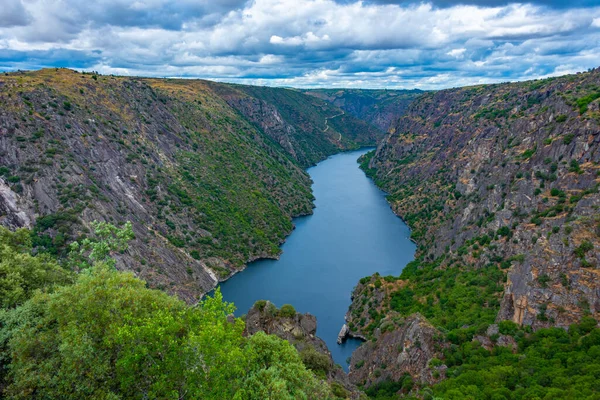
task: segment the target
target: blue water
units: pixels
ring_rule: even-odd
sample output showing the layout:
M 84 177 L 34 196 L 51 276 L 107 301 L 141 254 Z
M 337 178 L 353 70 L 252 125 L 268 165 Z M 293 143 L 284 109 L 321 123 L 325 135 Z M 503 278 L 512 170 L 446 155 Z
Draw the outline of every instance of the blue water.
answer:
M 391 210 L 385 199 L 385 194 L 374 185 L 359 168 L 357 158 L 368 150 L 364 149 L 335 155 L 307 170 L 312 179 L 316 207 L 313 215 L 294 219 L 296 228 L 282 246 L 283 253 L 279 260 L 261 260 L 249 264 L 246 270 L 237 274 L 220 286 L 225 300 L 236 304 L 238 316 L 246 313 L 257 299 L 267 299 L 279 307 L 284 304 L 292 304 L 298 312 L 309 312 L 317 317 L 318 327 L 317 333 L 327 344 L 335 361 L 347 370 L 347 359 L 360 344 L 359 340 L 350 340 L 342 345 L 336 344 L 337 335 L 344 322 L 344 316 L 351 302 L 351 293 L 360 278 L 379 272 L 382 276 L 399 275 L 405 265 L 414 258 L 415 246 L 409 239 L 409 229 Z

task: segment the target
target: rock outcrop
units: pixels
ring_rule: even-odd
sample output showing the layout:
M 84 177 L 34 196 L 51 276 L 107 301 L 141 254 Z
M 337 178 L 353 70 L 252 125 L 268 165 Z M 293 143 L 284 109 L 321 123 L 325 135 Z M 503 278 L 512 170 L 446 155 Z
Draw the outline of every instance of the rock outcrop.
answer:
M 389 331 L 382 329 L 376 332 L 372 341 L 368 341 L 357 349 L 352 356 L 349 376 L 352 383 L 369 387 L 385 381 L 398 381 L 408 373 L 414 381 L 423 384 L 433 384 L 444 378 L 446 367 L 442 365 L 432 365 L 431 360 L 442 358 L 442 348 L 440 338 L 444 336 L 420 314 L 413 314 L 400 322 L 399 327 Z
M 349 399 L 360 399 L 365 396 L 351 382 L 340 366 L 335 364 L 325 342 L 316 336 L 317 324 L 316 317 L 308 313 L 304 314 L 296 313 L 291 306 L 285 305 L 279 310 L 270 301 L 258 301 L 248 312 L 245 318 L 246 326 L 245 335 L 251 335 L 260 331 L 277 336 L 288 341 L 297 348 L 306 366 L 318 374 L 322 374 L 333 386 L 337 385 L 342 387 Z
M 337 338 L 337 342 L 338 344 L 342 344 L 347 338 L 349 334 L 349 329 L 347 325 L 345 324 L 343 324 L 342 328 L 341 328 Z

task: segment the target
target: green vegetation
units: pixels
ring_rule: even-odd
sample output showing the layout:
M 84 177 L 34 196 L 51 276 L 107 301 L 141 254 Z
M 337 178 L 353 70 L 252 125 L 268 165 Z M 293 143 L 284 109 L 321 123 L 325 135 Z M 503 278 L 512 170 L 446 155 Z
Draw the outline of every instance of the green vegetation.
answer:
M 307 167 L 342 149 L 352 149 L 367 145 L 375 145 L 378 139 L 383 136 L 383 132 L 348 113 L 344 112 L 335 106 L 319 98 L 308 96 L 299 90 L 278 88 L 238 85 L 227 85 L 211 83 L 210 87 L 220 95 L 227 99 L 228 103 L 255 124 L 259 126 L 264 125 L 266 116 L 259 113 L 256 104 L 262 103 L 270 105 L 288 125 L 294 128 L 286 133 L 287 146 L 281 149 L 286 152 L 302 166 Z M 263 130 L 268 135 L 274 135 L 273 139 L 279 146 L 281 131 L 272 132 L 268 127 Z
M 513 337 L 517 345 L 515 353 L 508 347 L 496 346 L 487 351 L 476 339 L 476 335 L 485 335 L 489 326 L 494 323 L 498 310 L 506 274 L 496 266 L 491 265 L 481 270 L 472 270 L 467 267 L 452 267 L 440 268 L 440 260 L 430 263 L 415 261 L 409 264 L 398 279 L 410 284 L 390 293 L 389 308 L 405 316 L 419 311 L 441 331 L 450 345 L 443 349 L 443 360 L 437 360 L 436 365 L 444 364 L 448 367 L 446 380 L 430 387 L 420 387 L 421 395 L 450 399 L 478 399 L 595 398 L 600 392 L 600 331 L 594 318 L 586 318 L 579 324 L 572 325 L 568 331 L 560 328 L 541 329 L 534 332 L 528 327 L 521 327 L 510 321 L 503 321 L 498 324 L 499 334 Z M 366 390 L 371 399 L 402 399 L 413 385 L 408 376 L 398 381 L 385 381 Z M 384 307 L 371 314 L 372 320 L 362 331 L 370 335 L 389 311 Z M 582 256 L 591 249 L 589 242 L 585 242 L 575 251 Z M 543 287 L 550 281 L 548 276 L 542 275 L 537 278 Z M 372 278 L 364 278 L 361 284 L 372 282 Z M 499 339 L 497 335 L 492 337 L 493 342 Z M 370 300 L 365 296 L 363 304 Z
M 35 256 L 31 255 L 32 243 L 29 230 L 20 229 L 13 233 L 0 225 L 0 306 L 4 309 L 10 309 L 21 305 L 39 289 L 48 289 L 69 283 L 73 280 L 72 273 L 59 265 L 56 261 L 46 254 Z
M 517 342 L 518 350 L 515 354 L 507 347 L 496 347 L 491 351 L 486 350 L 477 342 L 470 342 L 454 347 L 448 351 L 448 379 L 433 387 L 435 395 L 448 400 L 469 398 L 474 400 L 483 399 L 596 399 L 600 390 L 600 331 L 595 320 L 591 318 L 585 318 L 580 324 L 572 325 L 568 331 L 560 328 L 541 329 L 531 334 L 513 324 L 509 330 L 501 328 L 501 333 L 512 336 Z
M 295 316 L 296 315 L 296 311 L 294 307 L 292 305 L 288 304 L 284 304 L 280 309 L 279 311 L 279 315 L 283 317 L 289 317 L 291 318 Z
M 390 308 L 402 315 L 410 315 L 418 311 L 436 326 L 443 327 L 450 342 L 457 344 L 471 341 L 474 335 L 484 332 L 495 319 L 500 303 L 500 296 L 504 289 L 503 285 L 506 278 L 505 273 L 498 265 L 491 265 L 479 271 L 474 270 L 461 266 L 454 266 L 447 268 L 439 268 L 441 259 L 436 262 L 427 263 L 416 261 L 409 263 L 404 269 L 399 279 L 410 281 L 410 285 L 391 293 L 390 300 Z
M 596 91 L 585 96 L 577 99 L 576 103 L 579 109 L 580 114 L 584 114 L 588 109 L 589 104 L 596 100 L 596 99 L 600 98 L 600 91 Z
M 131 225 L 118 229 L 110 224 L 94 224 L 94 237 L 72 246 L 73 264 L 83 271 L 75 277 L 47 255 L 32 255 L 29 232 L 22 230 L 12 233 L 0 227 L 0 273 L 1 281 L 0 337 L 1 385 L 4 398 L 15 399 L 35 398 L 160 399 L 200 398 L 205 399 L 321 399 L 332 398 L 331 388 L 310 370 L 323 368 L 322 360 L 312 354 L 300 354 L 288 342 L 262 332 L 246 338 L 241 335 L 245 325 L 242 320 L 228 321 L 227 316 L 234 310 L 233 305 L 224 302 L 219 291 L 196 306 L 191 307 L 161 291 L 148 289 L 145 283 L 131 274 L 116 271 L 109 255 L 113 252 L 123 250 L 131 236 Z
M 579 75 L 522 83 L 475 86 L 422 95 L 398 123 L 377 156 L 371 152 L 361 159 L 361 168 L 383 189 L 394 211 L 412 228 L 411 238 L 417 242 L 416 260 L 408 264 L 398 278 L 363 277 L 351 309 L 350 327 L 374 341 L 376 351 L 388 351 L 381 343 L 389 342 L 379 334 L 403 327 L 410 314 L 421 313 L 440 333 L 433 337 L 433 350 L 438 353 L 429 367 L 447 366 L 446 379 L 435 385 L 417 384 L 408 395 L 400 381 L 385 381 L 368 388 L 369 397 L 384 399 L 415 398 L 432 399 L 509 399 L 600 398 L 600 366 L 597 357 L 600 347 L 600 330 L 596 313 L 587 294 L 576 297 L 595 285 L 576 281 L 577 274 L 586 275 L 596 270 L 594 250 L 598 232 L 596 169 L 597 163 L 590 153 L 571 155 L 564 147 L 587 141 L 581 134 L 581 126 L 598 127 L 598 70 Z M 500 318 L 512 316 L 516 306 L 504 292 L 510 287 L 515 300 L 523 295 L 528 301 L 523 321 L 531 326 L 520 326 L 510 321 L 498 321 L 498 334 L 492 326 Z M 392 366 L 376 366 L 365 382 L 371 384 L 374 377 L 402 372 Z M 536 289 L 560 298 L 563 308 L 553 301 L 539 299 Z M 559 254 L 567 258 L 559 265 L 551 265 L 546 254 Z M 532 281 L 528 268 L 520 268 L 519 262 L 538 272 Z M 443 369 L 431 369 L 433 378 L 441 377 Z M 575 322 L 570 328 L 547 328 Z M 579 117 L 564 106 L 580 111 Z M 533 120 L 535 128 L 524 127 Z

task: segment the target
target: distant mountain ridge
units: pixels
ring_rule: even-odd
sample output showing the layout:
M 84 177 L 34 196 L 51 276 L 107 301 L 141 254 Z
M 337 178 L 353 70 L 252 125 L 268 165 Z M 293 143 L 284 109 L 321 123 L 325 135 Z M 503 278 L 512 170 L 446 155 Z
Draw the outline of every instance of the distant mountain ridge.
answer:
M 359 146 L 373 146 L 384 136 L 384 132 L 376 127 L 324 100 L 308 96 L 296 89 L 209 83 L 213 90 L 223 98 L 228 104 L 239 112 L 288 152 L 296 162 L 305 167 L 315 164 L 327 156 L 341 150 L 353 149 Z
M 383 131 L 387 132 L 401 115 L 402 116 L 410 104 L 417 98 L 425 92 L 417 89 L 409 90 L 365 89 L 313 89 L 301 91 L 304 93 L 325 100 L 348 113 L 360 119 L 365 121 Z

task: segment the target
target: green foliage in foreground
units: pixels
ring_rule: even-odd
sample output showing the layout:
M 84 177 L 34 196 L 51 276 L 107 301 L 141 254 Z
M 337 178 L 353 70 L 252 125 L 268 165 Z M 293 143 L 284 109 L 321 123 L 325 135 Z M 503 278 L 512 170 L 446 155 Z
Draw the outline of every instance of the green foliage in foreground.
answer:
M 129 273 L 118 272 L 106 261 L 106 255 L 123 245 L 128 229 L 115 229 L 106 225 L 97 225 L 96 230 L 101 239 L 104 231 L 107 237 L 82 247 L 95 254 L 93 266 L 79 273 L 74 284 L 57 287 L 57 283 L 69 283 L 56 277 L 70 276 L 46 256 L 31 256 L 26 231 L 12 233 L 5 230 L 0 231 L 3 271 L 10 271 L 13 264 L 25 271 L 34 269 L 44 272 L 33 276 L 21 274 L 20 285 L 13 285 L 16 289 L 2 292 L 3 307 L 0 311 L 0 360 L 3 366 L 1 373 L 3 394 L 6 398 L 73 399 L 136 399 L 318 399 L 331 398 L 330 387 L 305 367 L 298 352 L 287 342 L 276 337 L 260 333 L 248 338 L 242 336 L 244 324 L 239 318 L 229 322 L 227 318 L 234 306 L 224 302 L 219 291 L 193 308 L 161 291 L 147 289 L 145 283 Z M 22 286 L 21 297 L 12 295 Z
M 34 257 L 30 254 L 32 247 L 30 232 L 25 229 L 20 229 L 13 233 L 0 225 L 0 306 L 4 309 L 13 308 L 23 303 L 32 295 L 35 290 L 65 284 L 73 281 L 72 274 L 60 266 L 49 255 L 39 255 Z

